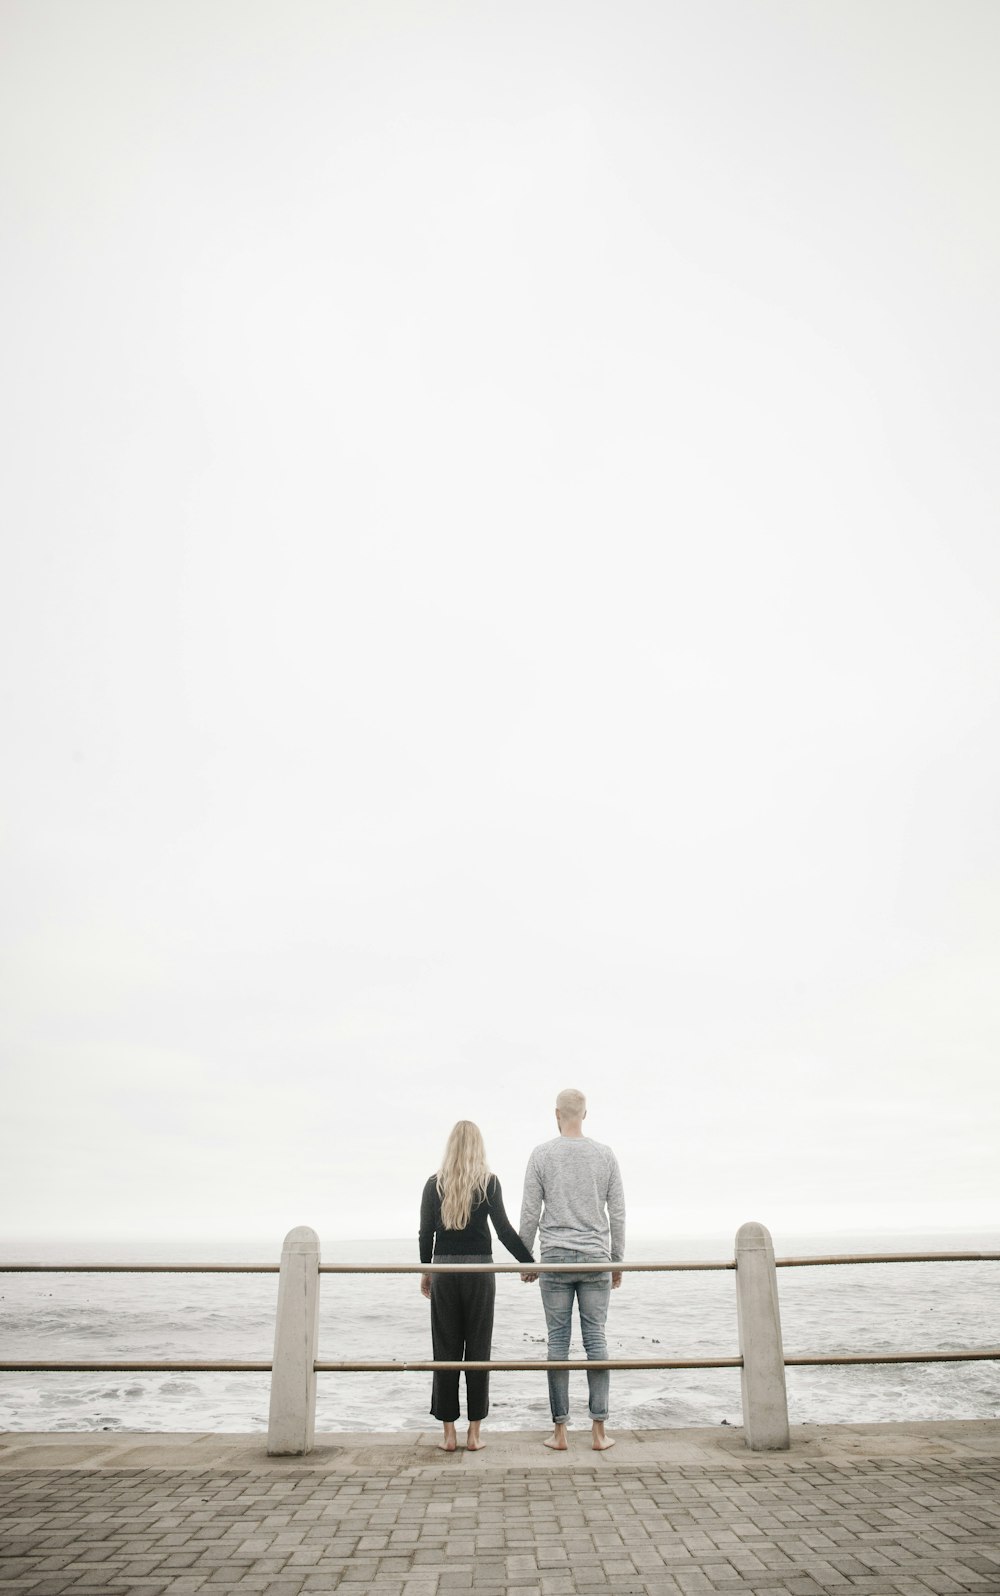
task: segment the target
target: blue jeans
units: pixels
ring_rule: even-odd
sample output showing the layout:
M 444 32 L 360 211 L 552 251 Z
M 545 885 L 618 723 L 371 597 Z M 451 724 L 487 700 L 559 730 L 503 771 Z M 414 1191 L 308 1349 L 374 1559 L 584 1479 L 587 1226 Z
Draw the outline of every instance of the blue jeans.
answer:
M 569 1355 L 574 1299 L 578 1305 L 583 1343 L 587 1359 L 607 1359 L 605 1330 L 611 1287 L 610 1274 L 588 1273 L 577 1275 L 567 1272 L 558 1274 L 541 1273 L 540 1288 L 548 1332 L 548 1359 L 565 1360 Z M 553 1423 L 563 1424 L 569 1421 L 569 1370 L 549 1370 L 548 1375 L 549 1397 Z M 610 1374 L 606 1369 L 588 1372 L 590 1417 L 592 1421 L 605 1421 L 608 1416 Z M 549 1263 L 578 1263 L 599 1261 L 591 1255 L 565 1248 L 552 1248 L 543 1252 L 541 1261 Z

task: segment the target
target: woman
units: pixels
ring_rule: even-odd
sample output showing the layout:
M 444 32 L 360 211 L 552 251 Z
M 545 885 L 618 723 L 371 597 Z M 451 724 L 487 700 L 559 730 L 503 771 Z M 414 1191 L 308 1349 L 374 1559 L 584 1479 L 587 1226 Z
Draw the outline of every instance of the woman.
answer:
M 462 1119 L 451 1129 L 440 1170 L 429 1178 L 422 1193 L 419 1239 L 421 1263 L 492 1263 L 492 1247 L 488 1218 L 502 1243 L 520 1262 L 533 1263 L 533 1256 L 506 1217 L 499 1179 L 489 1171 L 482 1135 L 475 1123 Z M 491 1273 L 421 1275 L 421 1292 L 430 1300 L 433 1355 L 435 1360 L 486 1361 L 490 1359 L 495 1295 L 495 1276 Z M 457 1448 L 456 1421 L 459 1416 L 459 1371 L 434 1372 L 431 1413 L 444 1424 L 440 1449 L 451 1452 Z M 489 1409 L 489 1371 L 467 1371 L 466 1376 L 468 1431 L 466 1446 L 470 1450 L 481 1450 L 480 1426 Z

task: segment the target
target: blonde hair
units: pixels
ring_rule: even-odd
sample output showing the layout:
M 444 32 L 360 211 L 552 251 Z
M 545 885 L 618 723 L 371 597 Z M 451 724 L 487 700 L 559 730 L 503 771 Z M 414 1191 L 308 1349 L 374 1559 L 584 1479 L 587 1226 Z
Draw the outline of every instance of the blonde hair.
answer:
M 467 1119 L 456 1123 L 449 1135 L 436 1183 L 441 1202 L 442 1223 L 447 1230 L 461 1230 L 467 1225 L 477 1196 L 485 1197 L 487 1184 L 491 1176 L 482 1135 L 477 1125 Z
M 583 1093 L 575 1089 L 563 1089 L 558 1095 L 556 1101 L 556 1107 L 565 1118 L 571 1121 L 582 1120 L 586 1112 L 586 1099 Z

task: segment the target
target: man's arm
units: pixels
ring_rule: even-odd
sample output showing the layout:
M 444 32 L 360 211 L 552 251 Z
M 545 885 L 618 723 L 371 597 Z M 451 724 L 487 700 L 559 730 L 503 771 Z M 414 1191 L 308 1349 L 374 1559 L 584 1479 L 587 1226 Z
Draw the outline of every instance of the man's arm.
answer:
M 625 1197 L 622 1179 L 617 1160 L 612 1152 L 606 1201 L 610 1228 L 610 1242 L 611 1258 L 613 1262 L 625 1261 Z
M 520 1238 L 528 1250 L 533 1254 L 544 1195 L 540 1173 L 537 1164 L 534 1151 L 529 1159 L 525 1175 L 519 1227 Z

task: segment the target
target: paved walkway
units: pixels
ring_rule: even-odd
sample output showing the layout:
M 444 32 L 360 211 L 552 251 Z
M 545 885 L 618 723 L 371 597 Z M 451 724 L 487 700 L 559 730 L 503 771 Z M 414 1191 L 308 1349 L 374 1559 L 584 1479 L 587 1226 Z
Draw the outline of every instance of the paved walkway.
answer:
M 955 1591 L 1000 1596 L 1000 1421 L 887 1426 L 797 1427 L 789 1454 L 750 1454 L 736 1429 L 625 1433 L 611 1453 L 593 1454 L 578 1431 L 567 1455 L 550 1454 L 535 1436 L 493 1434 L 485 1452 L 442 1456 L 429 1436 L 324 1436 L 308 1459 L 266 1459 L 262 1436 L 0 1435 L 0 1590 L 43 1596 L 160 1596 L 291 1596 L 332 1591 L 382 1596 L 572 1596 L 692 1596 L 744 1592 L 760 1596 L 944 1596 Z

